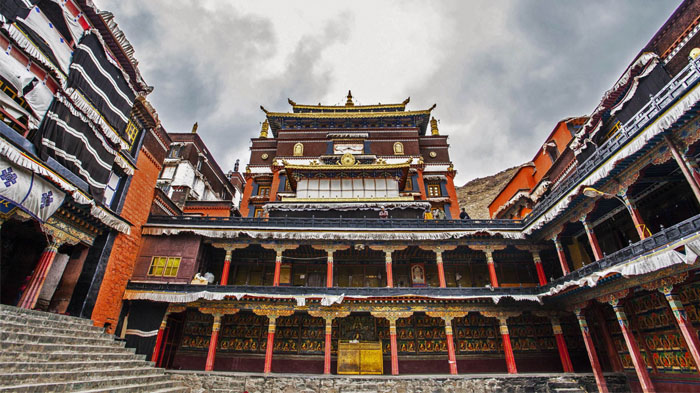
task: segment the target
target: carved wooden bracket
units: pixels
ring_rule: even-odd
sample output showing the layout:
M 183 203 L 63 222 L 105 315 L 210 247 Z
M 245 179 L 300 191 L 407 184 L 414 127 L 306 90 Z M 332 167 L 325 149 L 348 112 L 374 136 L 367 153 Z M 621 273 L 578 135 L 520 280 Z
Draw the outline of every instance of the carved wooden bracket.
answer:
M 688 272 L 686 271 L 678 274 L 665 277 L 649 282 L 641 284 L 640 286 L 645 289 L 649 291 L 654 291 L 664 287 L 671 287 L 677 284 L 683 283 L 688 277 Z
M 621 291 L 604 295 L 596 298 L 597 301 L 603 303 L 610 303 L 614 301 L 618 301 L 625 298 L 629 293 L 629 289 L 626 289 Z

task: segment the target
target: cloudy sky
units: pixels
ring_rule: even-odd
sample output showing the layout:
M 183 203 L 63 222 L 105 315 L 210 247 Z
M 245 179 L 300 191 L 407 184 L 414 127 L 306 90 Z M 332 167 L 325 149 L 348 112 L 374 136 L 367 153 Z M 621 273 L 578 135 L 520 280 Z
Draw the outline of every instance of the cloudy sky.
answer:
M 679 4 L 679 0 L 595 1 L 552 0 L 530 1 L 336 1 L 94 0 L 99 8 L 111 11 L 135 49 L 145 80 L 156 88 L 149 97 L 168 132 L 188 132 L 195 121 L 199 123 L 199 131 L 224 171 L 231 169 L 237 157 L 246 164 L 251 137 L 257 136 L 264 117 L 258 106 L 262 105 L 272 111 L 289 112 L 288 97 L 299 103 L 343 104 L 349 88 L 359 104 L 397 103 L 411 96 L 410 110 L 421 110 L 438 103 L 433 113 L 440 121 L 441 133 L 449 135 L 452 158 L 458 171 L 458 185 L 530 160 L 559 119 L 589 114 L 633 59 Z

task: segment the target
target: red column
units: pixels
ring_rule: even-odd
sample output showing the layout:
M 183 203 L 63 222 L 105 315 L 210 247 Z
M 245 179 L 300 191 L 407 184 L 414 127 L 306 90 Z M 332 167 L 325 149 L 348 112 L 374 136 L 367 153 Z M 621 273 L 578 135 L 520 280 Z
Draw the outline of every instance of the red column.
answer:
M 542 262 L 538 251 L 532 251 L 533 260 L 534 262 L 540 286 L 543 286 L 547 284 L 547 280 L 542 266 Z
M 225 259 L 224 260 L 224 264 L 222 272 L 222 276 L 220 281 L 220 285 L 227 285 L 229 274 L 231 259 L 232 254 L 232 250 L 228 249 L 226 249 Z
M 602 336 L 605 343 L 606 352 L 608 353 L 609 360 L 613 371 L 618 372 L 625 372 L 623 367 L 617 350 L 615 346 L 606 321 L 597 303 L 593 308 L 594 317 L 595 317 L 600 327 L 600 331 Z
M 572 364 L 570 358 L 567 346 L 565 341 L 560 323 L 558 318 L 551 318 L 551 322 L 554 336 L 556 341 L 559 354 L 563 369 L 564 372 L 572 373 L 574 372 Z
M 280 179 L 279 177 L 280 167 L 273 169 L 273 179 L 270 188 L 269 201 L 271 202 L 275 202 L 277 198 L 277 191 L 279 187 Z
M 391 369 L 392 375 L 399 375 L 398 354 L 397 346 L 396 327 L 396 318 L 389 318 L 390 328 L 390 339 L 391 361 Z
M 168 315 L 167 311 L 163 318 L 160 326 L 158 332 L 151 360 L 157 367 L 161 356 L 161 348 L 165 330 L 167 326 Z
M 451 171 L 446 173 L 447 182 L 446 187 L 447 192 L 450 199 L 450 213 L 452 219 L 459 219 L 460 212 L 458 198 L 455 187 L 454 182 L 454 176 L 456 175 L 456 171 Z
M 585 218 L 581 220 L 583 225 L 596 261 L 603 258 L 603 254 L 598 243 L 598 241 L 594 231 L 589 222 Z
M 22 308 L 31 309 L 35 306 L 42 288 L 56 255 L 59 245 L 58 243 L 52 242 L 45 248 L 29 281 L 26 288 L 17 306 Z
M 452 326 L 451 323 L 452 318 L 443 318 L 445 321 L 445 329 L 447 342 L 448 356 L 448 361 L 450 369 L 450 374 L 454 375 L 458 374 L 458 373 L 454 343 Z
M 435 251 L 436 255 L 436 260 L 438 272 L 439 280 L 439 284 L 441 288 L 445 288 L 446 287 L 446 283 L 444 269 L 442 255 L 442 251 L 437 250 L 439 251 Z
M 218 340 L 218 336 L 220 328 L 221 314 L 214 314 L 214 319 L 211 336 L 205 368 L 205 371 L 212 371 L 214 366 L 215 359 L 216 353 L 216 348 Z
M 327 280 L 326 284 L 327 288 L 332 288 L 333 286 L 333 265 L 334 261 L 333 257 L 334 251 L 332 250 L 328 250 L 327 253 L 328 253 L 327 266 Z
M 271 366 L 273 351 L 274 344 L 275 326 L 275 321 L 276 317 L 272 316 L 269 316 L 269 322 L 267 338 L 266 351 L 264 367 L 264 373 L 271 373 Z
M 486 257 L 489 274 L 492 287 L 497 288 L 499 287 L 497 276 L 496 274 L 494 262 L 491 250 L 485 250 Z
M 669 286 L 658 289 L 663 293 L 670 306 L 678 324 L 678 326 L 686 343 L 690 353 L 694 360 L 699 373 L 700 371 L 700 341 L 698 338 L 697 332 L 688 319 L 687 314 L 682 303 L 678 297 L 672 293 L 673 286 Z
M 622 194 L 622 198 L 625 205 L 629 212 L 634 224 L 638 234 L 641 240 L 647 238 L 647 232 L 648 230 L 637 208 L 633 202 L 628 198 L 626 194 Z
M 575 312 L 578 319 L 582 335 L 586 348 L 599 392 L 602 393 L 608 393 L 608 389 L 592 339 L 590 333 L 585 316 L 581 309 L 576 309 Z
M 671 139 L 667 134 L 662 134 L 669 147 L 677 164 L 680 168 L 683 174 L 690 186 L 698 202 L 700 202 L 700 185 L 697 180 L 693 175 L 693 173 L 689 167 L 687 162 L 683 155 L 680 153 Z
M 246 174 L 245 177 L 246 182 L 239 210 L 242 217 L 248 217 L 249 211 L 249 200 L 252 195 L 253 187 L 253 179 L 250 174 Z
M 562 270 L 563 275 L 566 275 L 570 273 L 570 270 L 568 266 L 568 262 L 567 261 L 565 252 L 561 243 L 559 240 L 558 236 L 555 236 L 552 240 L 554 241 L 560 263 Z
M 417 180 L 419 188 L 419 190 L 421 194 L 421 200 L 427 200 L 427 197 L 423 175 L 423 170 L 424 169 L 420 168 L 417 171 Z
M 515 361 L 508 329 L 507 322 L 507 318 L 499 318 L 500 331 L 502 338 L 503 346 L 505 354 L 506 362 L 508 373 L 513 374 L 517 374 L 517 369 Z
M 324 358 L 324 374 L 331 374 L 331 359 L 332 341 L 331 343 L 332 335 L 332 318 L 325 318 L 325 335 Z
M 635 338 L 629 328 L 629 324 L 623 307 L 619 304 L 619 300 L 612 300 L 610 303 L 614 310 L 633 363 L 642 389 L 645 393 L 650 392 L 655 392 L 655 389 L 650 379 L 645 362 L 642 356 Z
M 282 258 L 282 250 L 277 250 L 276 253 L 275 266 L 273 282 L 273 286 L 279 286 L 280 282 L 280 274 Z
M 392 258 L 392 250 L 385 250 L 385 263 L 386 267 L 387 283 L 387 287 L 392 288 L 393 286 L 393 279 Z

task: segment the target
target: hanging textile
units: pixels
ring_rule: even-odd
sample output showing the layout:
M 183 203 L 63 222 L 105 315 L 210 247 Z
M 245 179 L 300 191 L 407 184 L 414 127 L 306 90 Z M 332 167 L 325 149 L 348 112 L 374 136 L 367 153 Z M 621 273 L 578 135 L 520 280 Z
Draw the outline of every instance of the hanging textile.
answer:
M 66 194 L 50 183 L 31 171 L 26 170 L 14 164 L 10 161 L 0 156 L 0 198 L 8 202 L 17 206 L 40 221 L 45 222 L 60 207 L 64 200 Z
M 135 93 L 129 85 L 125 75 L 107 55 L 99 37 L 95 32 L 86 32 L 77 47 L 70 69 L 68 81 L 68 88 L 76 90 L 89 100 L 111 126 L 123 139 L 127 139 L 125 132 L 135 97 Z
M 68 67 L 70 64 L 73 53 L 72 48 L 53 23 L 47 17 L 39 7 L 35 6 L 29 14 L 24 18 L 15 22 L 19 26 L 26 31 L 34 34 L 29 36 L 37 45 L 41 39 L 46 47 L 41 49 L 47 56 L 52 57 L 52 61 L 62 70 L 64 74 L 68 74 Z
M 0 3 L 0 13 L 6 20 L 10 22 L 14 22 L 18 18 L 23 18 L 27 16 L 31 10 L 33 6 L 33 2 L 28 0 L 2 0 Z
M 89 120 L 76 110 L 64 99 L 59 98 L 54 101 L 46 115 L 39 132 L 42 159 L 52 157 L 68 169 L 86 181 L 90 188 L 90 192 L 96 200 L 101 201 L 112 169 L 116 152 L 102 134 L 95 131 Z

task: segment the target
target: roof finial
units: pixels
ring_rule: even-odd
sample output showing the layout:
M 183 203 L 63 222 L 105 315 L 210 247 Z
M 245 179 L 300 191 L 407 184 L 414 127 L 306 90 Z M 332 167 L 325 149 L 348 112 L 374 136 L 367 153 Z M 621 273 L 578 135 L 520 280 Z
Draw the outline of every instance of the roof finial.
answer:
M 268 134 L 269 124 L 267 119 L 266 118 L 262 124 L 262 127 L 260 133 L 260 138 L 267 138 Z
M 191 132 L 192 134 L 193 132 L 193 134 L 197 132 L 198 127 L 198 123 L 196 121 L 193 125 Z
M 438 122 L 433 116 L 431 120 L 430 119 L 431 130 L 431 134 L 435 136 L 435 135 L 439 135 L 438 124 L 437 124 Z
M 344 105 L 349 106 L 354 106 L 354 103 L 352 99 L 352 95 L 350 89 L 348 92 L 346 104 Z

